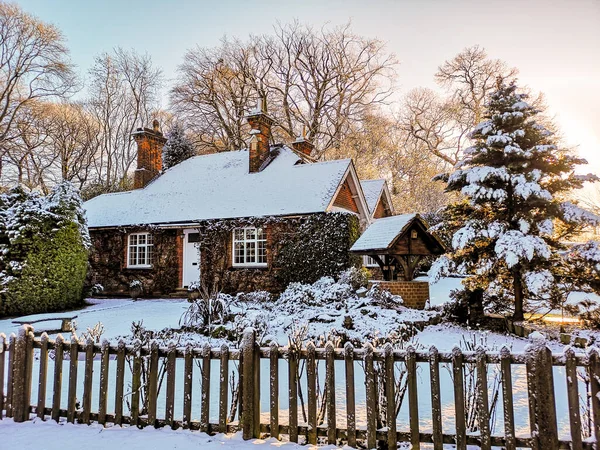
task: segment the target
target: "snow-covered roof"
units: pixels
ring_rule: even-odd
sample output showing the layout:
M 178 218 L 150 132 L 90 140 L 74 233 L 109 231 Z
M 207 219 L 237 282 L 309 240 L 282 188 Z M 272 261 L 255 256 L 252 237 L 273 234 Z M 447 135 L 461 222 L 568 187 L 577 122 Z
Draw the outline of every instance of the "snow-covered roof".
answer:
M 383 250 L 388 248 L 395 240 L 418 215 L 413 213 L 387 217 L 375 220 L 365 231 L 349 250 L 354 251 Z
M 340 184 L 351 166 L 351 160 L 347 159 L 307 164 L 297 164 L 300 159 L 294 151 L 284 146 L 272 149 L 275 159 L 260 172 L 248 173 L 248 150 L 240 150 L 193 157 L 169 169 L 144 188 L 126 192 L 100 195 L 84 203 L 89 227 L 109 227 L 145 224 L 185 223 L 201 220 L 246 217 L 306 214 L 327 211 Z
M 374 180 L 361 180 L 360 183 L 370 212 L 372 215 L 377 205 L 379 199 L 382 193 L 385 183 L 385 179 L 376 179 Z

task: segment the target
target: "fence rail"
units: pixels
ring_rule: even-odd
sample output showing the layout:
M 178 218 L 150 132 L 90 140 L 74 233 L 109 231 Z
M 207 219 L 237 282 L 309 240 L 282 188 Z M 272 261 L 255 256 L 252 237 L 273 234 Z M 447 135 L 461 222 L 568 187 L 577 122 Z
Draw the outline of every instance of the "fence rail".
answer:
M 368 344 L 358 349 L 349 344 L 340 349 L 329 343 L 323 348 L 316 348 L 311 342 L 301 349 L 280 346 L 259 347 L 253 330 L 245 330 L 240 349 L 202 347 L 160 347 L 155 341 L 148 346 L 85 342 L 34 337 L 32 327 L 26 325 L 8 339 L 0 335 L 0 421 L 4 414 L 21 423 L 32 415 L 57 421 L 64 417 L 69 422 L 184 428 L 212 433 L 241 431 L 245 440 L 267 434 L 276 438 L 286 437 L 294 442 L 364 445 L 371 449 L 384 441 L 389 449 L 397 448 L 397 442 L 410 442 L 417 450 L 421 443 L 432 443 L 435 450 L 442 449 L 443 444 L 455 444 L 459 450 L 473 444 L 487 450 L 498 445 L 510 450 L 522 447 L 547 450 L 561 448 L 588 449 L 600 436 L 600 357 L 594 347 L 584 356 L 569 349 L 562 355 L 553 354 L 543 341 L 535 341 L 524 354 L 513 354 L 505 348 L 498 352 L 463 352 L 457 349 L 450 353 L 438 352 L 434 346 L 427 352 L 417 352 L 411 347 L 398 351 L 388 344 L 379 350 Z M 530 429 L 527 436 L 516 432 L 513 375 L 515 367 L 525 368 L 528 399 L 527 412 Z M 561 367 L 565 375 L 566 392 L 570 439 L 559 440 L 553 367 Z M 503 434 L 494 436 L 490 414 L 493 401 L 501 402 Z M 431 405 L 431 430 L 421 429 L 419 405 L 426 395 Z M 357 392 L 362 390 L 362 381 L 364 385 L 365 424 L 357 425 Z M 448 367 L 452 382 L 452 392 L 442 392 L 440 367 Z M 397 422 L 402 404 L 408 404 L 408 427 Z M 428 373 L 429 385 L 424 389 L 418 385 L 418 368 Z M 200 395 L 200 420 L 192 414 L 193 400 Z M 453 395 L 451 411 L 442 407 L 442 396 Z M 287 424 L 281 422 L 281 399 L 287 402 Z M 493 370 L 499 379 L 497 391 L 489 392 Z M 261 386 L 268 388 L 268 409 L 263 400 L 261 411 Z M 455 419 L 453 434 L 445 424 L 449 414 Z M 583 425 L 582 409 L 587 416 L 588 432 Z M 345 382 L 342 390 L 336 383 L 341 377 Z M 585 392 L 580 392 L 582 377 L 585 381 Z M 288 386 L 284 395 L 281 386 Z

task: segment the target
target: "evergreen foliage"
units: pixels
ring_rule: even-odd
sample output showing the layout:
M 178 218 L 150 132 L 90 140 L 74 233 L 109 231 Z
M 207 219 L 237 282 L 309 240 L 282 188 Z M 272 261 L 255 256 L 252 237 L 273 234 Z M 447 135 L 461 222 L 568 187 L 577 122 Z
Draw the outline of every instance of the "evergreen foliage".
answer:
M 355 215 L 344 213 L 330 213 L 313 215 L 305 219 L 299 226 L 296 232 L 284 237 L 276 261 L 275 266 L 280 268 L 276 275 L 285 287 L 292 282 L 297 282 L 311 284 L 325 276 L 336 277 L 340 272 L 353 266 L 360 267 L 360 258 L 349 253 L 349 249 L 360 235 L 359 221 Z
M 178 164 L 196 155 L 195 150 L 191 142 L 185 135 L 184 129 L 176 123 L 167 134 L 166 132 L 167 141 L 163 150 L 163 171 Z
M 0 315 L 19 315 L 54 311 L 72 307 L 80 303 L 83 298 L 83 288 L 87 270 L 87 261 L 90 242 L 81 200 L 77 191 L 71 183 L 65 182 L 54 188 L 46 198 L 34 192 L 28 194 L 19 186 L 0 196 Z
M 566 297 L 560 292 L 561 282 L 569 273 L 568 262 L 559 252 L 565 249 L 564 240 L 581 231 L 586 224 L 597 223 L 600 219 L 573 204 L 561 200 L 568 191 L 581 188 L 584 182 L 597 179 L 594 175 L 578 176 L 573 173 L 576 165 L 588 163 L 560 148 L 554 135 L 539 123 L 538 110 L 526 103 L 526 95 L 518 93 L 516 84 L 499 82 L 498 89 L 488 100 L 485 120 L 474 128 L 470 136 L 475 144 L 466 150 L 462 160 L 458 162 L 453 173 L 444 177 L 448 191 L 461 193 L 467 199 L 448 206 L 438 230 L 452 233 L 452 252 L 436 262 L 432 270 L 434 278 L 454 269 L 468 274 L 462 291 L 455 293 L 455 297 L 466 302 L 474 301 L 499 310 L 513 309 L 515 320 L 523 320 L 524 301 L 545 301 L 551 307 Z

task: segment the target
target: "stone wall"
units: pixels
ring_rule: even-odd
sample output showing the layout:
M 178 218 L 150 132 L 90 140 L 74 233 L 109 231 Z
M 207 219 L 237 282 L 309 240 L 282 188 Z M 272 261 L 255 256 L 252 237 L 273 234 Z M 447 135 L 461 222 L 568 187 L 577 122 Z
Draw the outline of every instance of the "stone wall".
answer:
M 129 283 L 134 280 L 142 281 L 145 296 L 156 296 L 169 293 L 179 287 L 179 271 L 182 264 L 177 247 L 178 235 L 182 231 L 173 229 L 167 230 L 127 229 L 129 230 L 113 229 L 109 230 L 89 230 L 92 243 L 92 250 L 90 254 L 90 262 L 89 281 L 91 285 L 98 283 L 104 287 L 104 294 L 111 295 L 129 295 Z M 127 237 L 130 232 L 148 231 L 152 233 L 154 238 L 154 249 L 153 254 L 154 264 L 153 268 L 127 268 L 126 262 L 127 254 Z
M 398 295 L 402 297 L 404 306 L 415 309 L 424 309 L 427 301 L 429 298 L 429 283 L 420 281 L 374 281 L 369 281 L 369 287 L 375 284 L 395 295 Z

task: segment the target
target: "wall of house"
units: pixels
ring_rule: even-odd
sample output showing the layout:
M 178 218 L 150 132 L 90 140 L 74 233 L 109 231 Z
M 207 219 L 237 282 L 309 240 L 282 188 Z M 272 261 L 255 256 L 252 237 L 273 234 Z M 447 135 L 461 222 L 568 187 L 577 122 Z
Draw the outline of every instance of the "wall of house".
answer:
M 263 290 L 271 292 L 280 292 L 283 288 L 277 280 L 276 274 L 278 269 L 274 264 L 278 249 L 277 243 L 279 235 L 285 232 L 289 233 L 294 231 L 285 223 L 269 224 L 265 226 L 267 240 L 266 245 L 267 267 L 253 268 L 233 267 L 233 246 L 232 231 L 212 231 L 200 228 L 202 238 L 201 249 L 201 273 L 202 283 L 210 288 L 218 289 L 225 293 L 248 292 L 258 290 Z
M 90 286 L 99 282 L 104 288 L 104 295 L 129 295 L 129 283 L 133 280 L 142 281 L 145 296 L 158 296 L 170 293 L 182 287 L 183 247 L 183 229 L 169 229 L 171 230 L 130 228 L 131 229 L 90 230 L 93 249 L 91 253 L 89 279 Z M 278 268 L 274 266 L 274 259 L 277 252 L 277 243 L 281 233 L 289 233 L 294 231 L 284 224 L 271 224 L 266 226 L 267 238 L 267 268 L 247 268 L 233 267 L 231 231 L 200 230 L 203 235 L 204 245 L 201 244 L 201 272 L 202 280 L 206 286 L 213 286 L 227 293 L 234 293 L 243 291 L 264 290 L 276 292 L 282 289 L 275 276 Z M 127 268 L 127 243 L 129 233 L 148 231 L 154 236 L 153 267 L 145 269 Z
M 199 225 L 201 258 L 201 283 L 211 290 L 217 290 L 227 293 L 261 290 L 272 292 L 281 292 L 285 287 L 283 277 L 277 277 L 278 273 L 282 268 L 277 264 L 286 264 L 286 277 L 289 278 L 292 265 L 277 261 L 286 260 L 278 257 L 283 245 L 302 235 L 298 232 L 303 223 L 315 223 L 305 218 L 289 219 L 260 219 L 216 221 Z M 144 287 L 144 296 L 159 296 L 174 292 L 182 287 L 183 243 L 183 229 L 157 229 L 129 228 L 131 229 L 91 230 L 93 249 L 90 261 L 91 267 L 89 279 L 90 284 L 102 283 L 106 295 L 127 295 L 129 291 L 129 283 L 133 280 L 140 280 Z M 267 267 L 233 267 L 233 246 L 232 229 L 246 226 L 263 227 L 266 231 L 266 245 Z M 129 234 L 142 231 L 151 232 L 154 238 L 153 268 L 137 269 L 127 267 L 127 243 Z M 352 242 L 348 241 L 344 250 L 333 240 L 335 248 L 323 249 L 310 253 L 320 262 L 324 261 L 319 252 L 325 251 L 335 259 L 335 268 L 339 267 L 338 259 L 342 258 L 344 251 L 349 263 L 352 258 L 348 257 L 348 250 Z M 344 233 L 340 234 L 339 217 L 357 220 L 353 214 L 327 214 L 332 220 L 337 217 L 336 235 L 344 237 Z M 305 265 L 298 266 L 298 275 L 302 271 Z M 303 235 L 300 247 L 305 250 Z M 325 237 L 314 235 L 315 241 Z M 306 260 L 303 252 L 301 256 L 302 264 Z M 322 266 L 314 266 L 318 272 Z M 324 233 L 332 232 L 329 228 Z
M 348 181 L 346 180 L 341 187 L 335 200 L 333 205 L 353 212 L 358 213 L 359 211 L 356 202 L 353 197 Z
M 140 280 L 144 287 L 144 295 L 154 296 L 163 295 L 173 291 L 180 285 L 180 271 L 182 266 L 181 253 L 177 250 L 180 239 L 181 230 L 150 230 L 138 228 L 125 230 L 121 229 L 99 230 L 90 230 L 92 245 L 90 260 L 89 283 L 92 285 L 98 283 L 104 287 L 104 293 L 108 295 L 127 295 L 129 291 L 129 283 L 134 280 Z M 154 239 L 154 248 L 153 252 L 154 264 L 151 269 L 127 268 L 127 237 L 130 232 L 148 231 L 152 232 Z

